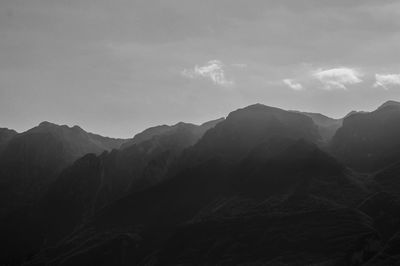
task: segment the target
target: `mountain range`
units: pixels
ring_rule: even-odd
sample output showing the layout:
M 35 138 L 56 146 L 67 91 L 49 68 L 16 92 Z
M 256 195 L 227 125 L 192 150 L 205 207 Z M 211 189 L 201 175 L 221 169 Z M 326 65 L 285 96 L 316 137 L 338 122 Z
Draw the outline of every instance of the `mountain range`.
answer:
M 352 112 L 341 119 L 333 119 L 321 114 L 287 110 L 258 104 L 251 105 L 231 112 L 227 116 L 198 125 L 181 122 L 171 126 L 162 125 L 149 128 L 129 139 L 113 139 L 87 132 L 78 126 L 68 127 L 45 122 L 23 133 L 0 128 L 0 235 L 5 247 L 0 257 L 0 264 L 9 265 L 254 265 L 395 265 L 400 263 L 399 237 L 400 231 L 400 102 L 388 101 L 372 112 Z

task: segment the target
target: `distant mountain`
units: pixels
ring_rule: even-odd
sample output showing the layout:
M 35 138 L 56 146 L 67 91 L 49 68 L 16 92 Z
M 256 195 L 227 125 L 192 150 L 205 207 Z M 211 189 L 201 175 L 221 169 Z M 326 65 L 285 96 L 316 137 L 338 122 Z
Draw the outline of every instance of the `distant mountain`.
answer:
M 14 136 L 18 134 L 16 131 L 6 128 L 0 128 L 0 155 L 5 148 L 8 143 Z
M 391 100 L 387 101 L 384 103 L 379 107 L 378 106 L 378 110 L 381 109 L 388 107 L 392 107 L 397 108 L 400 106 L 400 102 L 395 101 Z
M 104 151 L 110 151 L 113 149 L 119 149 L 122 145 L 129 140 L 123 139 L 118 139 L 106 137 L 88 132 L 84 131 L 83 129 L 78 126 L 69 127 L 65 125 L 60 126 L 49 122 L 42 122 L 38 126 L 31 129 L 26 132 L 22 133 L 21 136 L 27 136 L 35 134 L 50 134 L 59 139 L 63 142 L 64 147 L 64 151 L 69 158 L 70 156 L 74 160 L 88 153 L 92 153 L 99 154 Z
M 357 113 L 345 118 L 342 127 L 338 129 L 332 140 L 331 147 L 332 152 L 345 164 L 359 171 L 375 171 L 399 160 L 400 160 L 400 103 L 391 101 L 385 103 L 376 110 L 368 113 Z
M 138 143 L 146 141 L 151 139 L 154 137 L 167 134 L 170 134 L 174 132 L 183 124 L 186 124 L 182 122 L 171 126 L 165 125 L 161 125 L 149 128 L 135 135 L 133 139 L 123 144 L 121 148 L 123 149 Z M 193 126 L 193 133 L 199 138 L 209 129 L 213 127 L 220 122 L 224 120 L 224 118 L 220 118 L 218 119 L 206 122 L 199 126 L 195 126 L 194 124 L 187 124 Z
M 318 113 L 315 113 L 301 112 L 307 116 L 309 116 L 318 127 L 318 130 L 320 135 L 322 139 L 322 143 L 324 144 L 328 144 L 329 143 L 336 132 L 342 125 L 343 119 L 334 119 Z
M 133 145 L 150 139 L 158 135 L 162 135 L 162 134 L 171 130 L 174 126 L 162 125 L 157 126 L 151 127 L 135 135 L 131 140 L 124 144 L 121 148 L 125 148 Z
M 351 111 L 347 114 L 345 115 L 343 119 L 344 119 L 352 115 L 356 114 L 360 114 L 369 113 L 365 111 L 358 111 L 352 110 L 354 111 Z

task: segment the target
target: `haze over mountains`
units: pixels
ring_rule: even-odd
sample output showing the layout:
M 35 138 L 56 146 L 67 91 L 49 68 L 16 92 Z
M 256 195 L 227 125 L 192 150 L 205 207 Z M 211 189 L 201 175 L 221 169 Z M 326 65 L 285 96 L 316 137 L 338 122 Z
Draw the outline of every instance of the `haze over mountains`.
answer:
M 23 133 L 0 128 L 0 235 L 5 247 L 0 257 L 0 264 L 11 265 L 124 265 L 394 265 L 400 262 L 400 253 L 397 248 L 400 231 L 400 102 L 388 101 L 374 111 L 352 113 L 341 119 L 333 119 L 320 114 L 285 110 L 260 104 L 251 105 L 229 113 L 226 118 L 221 118 L 198 125 L 182 122 L 171 126 L 163 125 L 149 128 L 129 139 L 112 139 L 89 133 L 78 127 L 60 126 L 45 122 Z

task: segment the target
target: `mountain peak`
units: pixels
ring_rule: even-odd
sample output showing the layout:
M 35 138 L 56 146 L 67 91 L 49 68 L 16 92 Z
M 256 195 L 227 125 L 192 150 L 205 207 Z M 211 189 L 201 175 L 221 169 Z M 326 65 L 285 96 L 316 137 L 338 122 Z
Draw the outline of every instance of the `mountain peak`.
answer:
M 77 132 L 87 132 L 80 127 L 81 126 L 75 125 L 74 125 L 71 129 Z
M 205 127 L 210 126 L 208 125 L 214 126 L 220 122 L 224 121 L 225 119 L 226 118 L 223 117 L 213 120 L 205 122 L 202 124 L 200 125 L 204 127 L 205 125 Z
M 271 109 L 272 110 L 280 110 L 282 109 L 270 106 L 265 105 L 260 103 L 255 103 L 257 104 L 253 104 L 248 106 L 238 110 L 247 110 L 254 111 L 263 110 L 267 110 Z
M 17 134 L 18 132 L 12 129 L 11 129 L 4 127 L 5 128 L 0 127 L 0 132 L 4 132 Z
M 38 126 L 39 127 L 50 127 L 59 126 L 59 125 L 46 121 L 41 122 Z
M 391 106 L 389 107 L 400 107 L 400 102 L 395 101 L 391 100 L 390 100 L 388 101 L 387 101 L 384 103 L 379 107 L 378 107 L 377 111 L 378 110 Z

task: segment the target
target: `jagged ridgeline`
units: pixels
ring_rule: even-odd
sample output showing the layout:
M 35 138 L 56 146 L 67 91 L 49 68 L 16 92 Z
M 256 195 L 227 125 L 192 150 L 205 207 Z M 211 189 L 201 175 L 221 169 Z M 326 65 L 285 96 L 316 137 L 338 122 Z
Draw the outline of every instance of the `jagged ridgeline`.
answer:
M 21 134 L 9 129 L 0 129 L 0 232 L 4 245 L 0 257 L 0 265 L 254 265 L 394 265 L 400 263 L 399 239 L 400 219 L 400 103 L 389 100 L 373 112 L 353 112 L 341 119 L 333 119 L 321 114 L 293 111 L 256 104 L 229 113 L 226 118 L 221 118 L 199 125 L 184 123 L 151 127 L 129 139 L 112 139 L 89 133 L 78 127 L 60 126 L 45 122 Z

